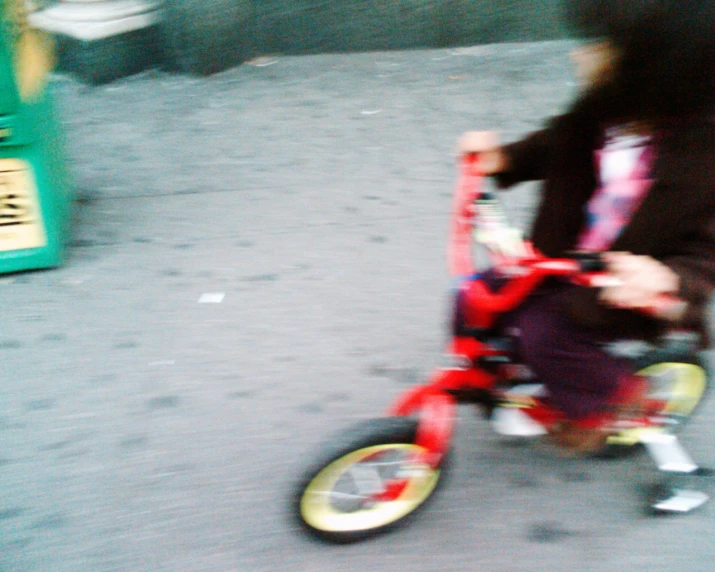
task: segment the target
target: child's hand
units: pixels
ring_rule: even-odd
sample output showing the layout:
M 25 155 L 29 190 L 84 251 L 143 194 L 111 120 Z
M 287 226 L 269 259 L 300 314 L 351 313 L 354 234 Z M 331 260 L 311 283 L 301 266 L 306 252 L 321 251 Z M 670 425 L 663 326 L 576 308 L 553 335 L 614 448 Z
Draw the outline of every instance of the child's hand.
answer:
M 461 155 L 468 153 L 479 153 L 479 168 L 486 175 L 493 175 L 504 171 L 507 166 L 507 160 L 499 144 L 499 133 L 492 131 L 471 131 L 465 133 L 458 139 L 457 152 Z
M 652 257 L 635 255 L 627 252 L 613 252 L 604 254 L 609 272 L 622 284 L 602 289 L 600 296 L 602 302 L 612 307 L 630 309 L 646 308 L 650 307 L 657 296 L 664 294 L 675 294 L 679 291 L 680 283 L 680 277 L 668 267 Z M 679 316 L 674 315 L 661 316 L 675 321 Z M 684 305 L 679 311 L 684 311 Z

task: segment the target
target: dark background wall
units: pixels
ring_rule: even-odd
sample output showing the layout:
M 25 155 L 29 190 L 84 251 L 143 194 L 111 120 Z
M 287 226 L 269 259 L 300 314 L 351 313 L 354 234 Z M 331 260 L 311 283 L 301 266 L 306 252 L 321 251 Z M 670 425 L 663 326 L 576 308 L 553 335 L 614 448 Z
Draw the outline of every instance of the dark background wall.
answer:
M 502 42 L 547 40 L 566 37 L 568 33 L 561 16 L 562 0 L 166 0 L 161 33 L 168 67 L 185 72 L 208 74 L 236 65 L 249 58 L 270 54 L 300 54 L 440 47 Z
M 256 49 L 260 51 L 291 53 L 335 52 L 430 47 L 476 43 L 546 39 L 562 36 L 564 31 L 559 24 L 558 0 L 280 0 L 255 0 L 256 15 L 254 37 Z

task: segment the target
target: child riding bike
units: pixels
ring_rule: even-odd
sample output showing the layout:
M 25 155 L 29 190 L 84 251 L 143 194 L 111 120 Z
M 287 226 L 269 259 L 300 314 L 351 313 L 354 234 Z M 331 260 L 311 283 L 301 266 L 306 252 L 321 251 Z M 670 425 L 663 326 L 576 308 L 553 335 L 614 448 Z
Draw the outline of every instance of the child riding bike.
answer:
M 666 329 L 685 328 L 699 333 L 703 347 L 709 344 L 704 313 L 715 288 L 715 4 L 710 0 L 568 0 L 568 15 L 572 24 L 592 40 L 573 54 L 584 88 L 568 111 L 522 141 L 500 147 L 493 132 L 466 132 L 459 141 L 460 153 L 478 153 L 481 172 L 494 176 L 501 189 L 525 180 L 543 180 L 543 195 L 531 233 L 532 244 L 549 257 L 560 257 L 571 251 L 604 252 L 608 269 L 621 284 L 597 291 L 556 281 L 547 283 L 502 321 L 502 327 L 515 337 L 519 354 L 549 390 L 549 398 L 568 418 L 550 431 L 557 444 L 585 454 L 599 449 L 606 440 L 605 427 L 623 406 L 637 406 L 642 384 L 634 374 L 631 361 L 605 351 L 605 345 L 622 338 L 654 339 Z M 678 297 L 683 302 L 646 315 L 641 311 L 665 293 Z

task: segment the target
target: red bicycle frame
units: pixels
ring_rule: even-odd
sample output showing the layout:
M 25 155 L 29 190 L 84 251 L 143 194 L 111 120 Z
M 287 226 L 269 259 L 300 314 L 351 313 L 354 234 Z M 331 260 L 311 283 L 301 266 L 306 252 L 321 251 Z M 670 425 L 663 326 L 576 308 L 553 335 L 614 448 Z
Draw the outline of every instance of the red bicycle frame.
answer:
M 561 277 L 586 286 L 600 287 L 612 284 L 612 280 L 605 272 L 585 272 L 579 259 L 554 259 L 546 257 L 534 249 L 528 241 L 520 240 L 517 248 L 500 248 L 500 244 L 486 244 L 490 251 L 492 266 L 509 280 L 497 292 L 493 292 L 477 276 L 472 256 L 472 247 L 475 216 L 475 203 L 481 195 L 483 178 L 476 155 L 470 154 L 462 157 L 454 202 L 447 253 L 450 272 L 455 279 L 461 279 L 459 287 L 462 295 L 464 319 L 470 328 L 485 331 L 493 327 L 498 316 L 515 308 L 548 277 Z M 477 337 L 454 335 L 446 351 L 457 365 L 436 371 L 425 385 L 415 387 L 402 394 L 389 408 L 388 414 L 394 416 L 418 415 L 419 421 L 415 443 L 427 451 L 415 459 L 436 468 L 449 446 L 455 421 L 457 401 L 455 394 L 466 390 L 490 392 L 494 387 L 498 376 L 488 368 L 481 367 L 481 361 L 486 358 L 509 355 L 505 351 L 491 346 Z M 537 420 L 547 424 L 560 418 L 560 413 L 542 405 L 530 410 L 530 415 Z M 497 231 L 509 230 L 504 220 L 499 220 Z M 661 304 L 672 303 L 675 299 L 663 296 Z

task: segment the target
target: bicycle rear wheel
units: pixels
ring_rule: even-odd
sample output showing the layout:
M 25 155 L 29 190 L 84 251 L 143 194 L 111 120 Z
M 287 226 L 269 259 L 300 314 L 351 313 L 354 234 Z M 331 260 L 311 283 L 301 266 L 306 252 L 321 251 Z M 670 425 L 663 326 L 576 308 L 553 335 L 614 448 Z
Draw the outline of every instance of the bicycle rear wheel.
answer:
M 653 415 L 662 415 L 668 422 L 667 428 L 672 431 L 677 431 L 697 409 L 709 391 L 710 379 L 709 373 L 704 363 L 695 352 L 679 352 L 668 349 L 657 349 L 645 355 L 636 362 L 638 374 L 648 378 L 649 388 L 645 403 Z M 617 457 L 626 455 L 641 449 L 634 446 L 639 444 L 642 433 L 645 429 L 636 427 L 622 429 L 609 436 L 605 450 L 598 456 Z

